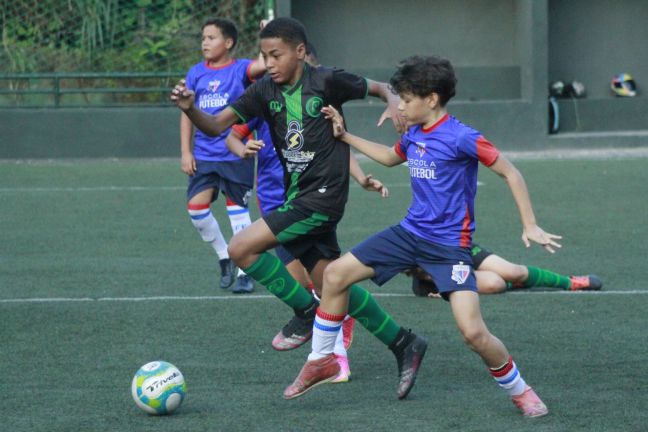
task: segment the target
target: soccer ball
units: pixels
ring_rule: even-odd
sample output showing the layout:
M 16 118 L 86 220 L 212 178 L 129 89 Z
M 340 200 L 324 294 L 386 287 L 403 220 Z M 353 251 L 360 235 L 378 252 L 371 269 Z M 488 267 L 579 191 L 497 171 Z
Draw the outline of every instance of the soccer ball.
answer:
M 186 395 L 186 386 L 184 378 L 181 372 L 173 365 L 167 362 L 161 361 L 153 361 L 142 366 L 137 372 L 133 378 L 131 388 L 133 399 L 138 407 L 149 414 L 158 415 L 171 414 L 180 406 Z

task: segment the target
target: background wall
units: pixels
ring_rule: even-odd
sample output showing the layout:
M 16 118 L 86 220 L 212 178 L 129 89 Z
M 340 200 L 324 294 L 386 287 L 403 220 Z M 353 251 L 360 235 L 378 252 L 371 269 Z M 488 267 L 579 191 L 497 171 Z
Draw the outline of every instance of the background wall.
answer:
M 304 23 L 323 64 L 341 67 L 377 80 L 388 80 L 400 60 L 412 54 L 436 54 L 449 58 L 455 65 L 459 81 L 457 96 L 449 105 L 450 112 L 480 131 L 502 149 L 520 150 L 553 147 L 631 146 L 648 145 L 648 100 L 641 91 L 648 78 L 648 57 L 643 46 L 648 38 L 648 1 L 622 0 L 612 3 L 601 0 L 426 0 L 412 0 L 400 3 L 384 0 L 327 0 L 277 0 L 278 16 L 292 15 Z M 166 108 L 12 109 L 0 109 L 0 158 L 79 157 L 178 157 L 178 110 L 170 106 Z M 375 128 L 375 124 L 383 108 L 376 100 L 347 103 L 345 110 L 350 127 L 361 136 L 389 144 L 398 138 L 392 127 Z M 589 91 L 586 99 L 560 99 L 561 127 L 560 134 L 548 135 L 548 83 L 557 79 L 582 81 Z M 630 72 L 639 84 L 640 94 L 637 98 L 614 98 L 608 88 L 612 74 Z
M 548 70 L 550 82 L 561 80 L 568 82 L 575 80 L 582 82 L 587 89 L 587 97 L 583 99 L 560 101 L 561 119 L 561 132 L 600 132 L 644 130 L 648 129 L 648 98 L 642 90 L 648 84 L 648 58 L 645 45 L 648 40 L 648 2 L 636 0 L 612 2 L 601 0 L 572 0 L 568 1 L 550 0 L 548 4 L 548 31 L 549 55 Z M 610 83 L 613 76 L 622 72 L 631 73 L 639 87 L 639 95 L 634 98 L 617 98 L 610 89 Z M 556 137 L 555 142 L 562 138 Z

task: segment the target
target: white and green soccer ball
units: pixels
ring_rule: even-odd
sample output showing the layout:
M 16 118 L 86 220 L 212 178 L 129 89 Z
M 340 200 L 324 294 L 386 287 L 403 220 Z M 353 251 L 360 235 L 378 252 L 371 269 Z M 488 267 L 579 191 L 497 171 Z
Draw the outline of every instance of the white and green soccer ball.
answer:
M 153 415 L 160 415 L 171 414 L 180 406 L 186 395 L 186 384 L 183 376 L 179 369 L 167 362 L 163 361 L 153 361 L 142 366 L 135 375 L 132 381 L 131 389 L 133 398 L 137 406 L 144 411 Z

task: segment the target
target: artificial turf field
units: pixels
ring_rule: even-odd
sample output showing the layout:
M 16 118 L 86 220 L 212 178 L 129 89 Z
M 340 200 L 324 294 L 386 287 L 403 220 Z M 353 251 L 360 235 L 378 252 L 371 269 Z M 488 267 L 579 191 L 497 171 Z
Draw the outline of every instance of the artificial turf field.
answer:
M 482 167 L 477 204 L 477 242 L 510 260 L 545 267 L 566 274 L 598 274 L 606 285 L 601 293 L 567 293 L 559 291 L 528 291 L 482 298 L 482 310 L 491 331 L 505 342 L 525 377 L 547 404 L 551 414 L 541 419 L 523 419 L 486 371 L 479 358 L 463 345 L 445 301 L 412 297 L 407 278 L 400 275 L 382 287 L 364 283 L 399 323 L 426 336 L 430 344 L 415 387 L 406 402 L 395 399 L 396 367 L 393 356 L 380 342 L 358 326 L 350 353 L 352 382 L 321 386 L 291 402 L 280 396 L 304 363 L 308 348 L 282 353 L 271 350 L 270 340 L 289 318 L 291 311 L 259 286 L 253 295 L 234 296 L 219 288 L 215 253 L 201 241 L 185 211 L 185 179 L 175 160 L 0 162 L 0 369 L 3 373 L 0 397 L 0 431 L 407 431 L 645 431 L 648 423 L 648 317 L 648 172 L 645 158 L 613 158 L 597 160 L 516 160 L 527 181 L 540 225 L 547 231 L 563 235 L 563 249 L 552 256 L 537 246 L 526 250 L 520 240 L 519 216 L 504 182 Z M 410 201 L 407 170 L 403 167 L 387 169 L 365 160 L 361 165 L 391 188 L 391 197 L 384 200 L 353 185 L 338 237 L 344 251 L 373 233 L 400 220 Z M 188 385 L 188 397 L 174 416 L 151 417 L 138 410 L 130 398 L 130 380 L 140 365 L 161 358 L 181 368 Z M 230 231 L 222 200 L 213 207 L 228 238 Z

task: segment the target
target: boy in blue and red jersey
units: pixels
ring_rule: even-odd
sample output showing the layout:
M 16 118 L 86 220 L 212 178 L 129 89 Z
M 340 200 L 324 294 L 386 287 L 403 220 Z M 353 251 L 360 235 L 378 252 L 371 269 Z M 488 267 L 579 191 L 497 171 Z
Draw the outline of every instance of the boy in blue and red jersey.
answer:
M 322 110 L 332 122 L 335 136 L 383 165 L 393 166 L 408 162 L 413 194 L 411 206 L 401 223 L 376 234 L 328 265 L 324 272 L 321 304 L 315 318 L 311 353 L 297 378 L 284 392 L 284 397 L 289 399 L 299 396 L 314 386 L 333 379 L 336 373 L 332 351 L 336 329 L 340 327 L 352 297 L 348 286 L 369 278 L 381 285 L 400 272 L 413 267 L 420 267 L 431 276 L 443 297 L 449 301 L 458 327 L 467 345 L 480 355 L 497 383 L 505 390 L 526 417 L 544 416 L 548 411 L 545 405 L 525 382 L 503 343 L 488 331 L 481 315 L 470 250 L 472 234 L 475 228 L 474 203 L 477 186 L 478 161 L 488 167 L 507 181 L 519 210 L 523 224 L 523 241 L 529 247 L 532 240 L 551 252 L 560 245 L 555 241 L 561 237 L 546 233 L 537 225 L 524 179 L 516 168 L 481 134 L 448 114 L 446 104 L 455 93 L 455 74 L 450 62 L 436 57 L 414 57 L 404 61 L 389 82 L 401 99 L 399 109 L 410 127 L 394 147 L 387 147 L 352 135 L 345 131 L 342 116 L 331 106 Z M 400 334 L 394 345 L 408 339 L 414 348 L 396 356 L 398 363 L 410 365 L 401 371 L 402 375 L 411 377 L 407 386 L 399 387 L 398 396 L 403 399 L 411 389 L 427 347 L 426 340 L 412 334 Z
M 227 289 L 234 283 L 235 267 L 229 256 L 225 239 L 216 220 L 211 212 L 210 205 L 218 196 L 219 191 L 225 195 L 227 210 L 233 234 L 251 224 L 247 201 L 253 185 L 254 171 L 253 161 L 242 160 L 228 150 L 225 143 L 229 129 L 217 136 L 211 137 L 196 129 L 194 135 L 192 123 L 186 115 L 181 114 L 180 126 L 181 144 L 181 169 L 190 177 L 187 191 L 188 209 L 192 222 L 205 242 L 210 243 L 218 255 L 221 269 L 220 288 Z M 234 23 L 226 19 L 214 18 L 206 21 L 202 28 L 202 51 L 205 60 L 193 66 L 188 72 L 186 78 L 187 87 L 196 93 L 195 106 L 206 113 L 216 114 L 240 97 L 253 80 L 264 73 L 265 69 L 263 62 L 246 59 L 233 59 L 230 53 L 237 41 L 237 31 Z M 252 281 L 239 269 L 236 286 L 231 290 L 235 293 L 244 293 L 253 291 Z

